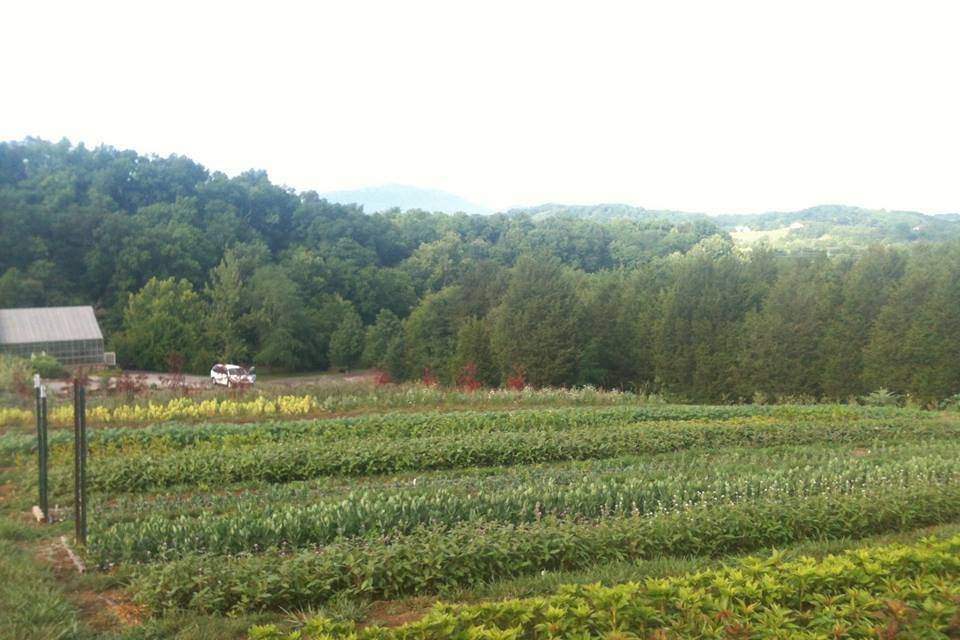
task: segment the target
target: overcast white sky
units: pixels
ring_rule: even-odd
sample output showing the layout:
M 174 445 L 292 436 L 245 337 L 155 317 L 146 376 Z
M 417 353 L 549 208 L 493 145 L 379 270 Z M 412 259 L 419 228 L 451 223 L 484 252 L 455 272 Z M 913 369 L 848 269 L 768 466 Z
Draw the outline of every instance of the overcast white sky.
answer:
M 825 202 L 942 213 L 960 209 L 960 2 L 802 1 L 527 2 L 515 1 L 359 2 L 46 2 L 5 2 L 0 9 L 0 140 L 32 136 L 114 146 L 163 155 L 178 153 L 232 175 L 248 168 L 265 168 L 273 180 L 296 188 L 326 191 L 395 182 L 444 189 L 491 207 L 547 202 L 623 202 L 648 207 L 715 212 L 790 210 Z

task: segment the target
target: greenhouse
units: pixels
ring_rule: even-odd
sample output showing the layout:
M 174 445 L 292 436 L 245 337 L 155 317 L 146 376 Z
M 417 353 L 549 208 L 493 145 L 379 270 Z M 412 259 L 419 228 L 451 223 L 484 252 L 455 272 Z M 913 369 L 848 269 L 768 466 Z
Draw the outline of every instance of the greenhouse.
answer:
M 0 309 L 0 352 L 7 353 L 27 358 L 44 353 L 52 356 L 65 365 L 92 365 L 104 363 L 104 340 L 92 307 L 88 306 L 56 307 L 9 309 Z

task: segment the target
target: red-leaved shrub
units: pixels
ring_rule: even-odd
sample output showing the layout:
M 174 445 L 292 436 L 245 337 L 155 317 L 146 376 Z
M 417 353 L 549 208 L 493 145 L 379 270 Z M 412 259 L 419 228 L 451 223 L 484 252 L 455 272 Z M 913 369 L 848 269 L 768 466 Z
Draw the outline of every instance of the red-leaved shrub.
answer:
M 478 390 L 482 386 L 481 382 L 477 379 L 477 367 L 474 362 L 470 361 L 463 365 L 459 373 L 457 380 L 458 386 L 465 390 L 472 392 Z
M 425 366 L 421 381 L 425 386 L 436 386 L 439 381 L 430 368 Z
M 527 386 L 527 382 L 525 372 L 522 368 L 514 368 L 513 374 L 507 378 L 507 388 L 513 390 L 524 390 Z

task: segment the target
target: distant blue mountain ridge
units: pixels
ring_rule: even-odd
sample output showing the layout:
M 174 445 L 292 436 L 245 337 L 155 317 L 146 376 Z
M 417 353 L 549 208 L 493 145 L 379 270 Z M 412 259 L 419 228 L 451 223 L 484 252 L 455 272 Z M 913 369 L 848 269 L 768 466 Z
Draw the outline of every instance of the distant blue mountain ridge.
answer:
M 423 188 L 407 185 L 390 184 L 351 190 L 337 191 L 319 194 L 330 202 L 361 205 L 366 213 L 373 213 L 398 208 L 402 210 L 419 209 L 431 212 L 488 214 L 493 212 L 490 208 L 474 203 L 454 194 L 440 190 Z
M 865 246 L 876 243 L 899 243 L 919 241 L 939 241 L 960 237 L 960 213 L 930 215 L 918 212 L 871 209 L 842 205 L 820 205 L 797 211 L 714 215 L 668 210 L 652 210 L 625 204 L 570 205 L 554 203 L 510 209 L 503 213 L 512 216 L 524 215 L 538 221 L 561 217 L 611 223 L 617 220 L 664 221 L 674 224 L 708 221 L 724 231 L 731 233 L 738 242 L 747 244 L 761 240 L 781 245 L 800 245 L 829 248 L 838 244 Z M 347 191 L 328 192 L 321 196 L 333 202 L 362 205 L 365 212 L 372 213 L 397 208 L 401 210 L 420 209 L 431 212 L 488 214 L 495 211 L 448 192 L 405 185 L 392 184 Z

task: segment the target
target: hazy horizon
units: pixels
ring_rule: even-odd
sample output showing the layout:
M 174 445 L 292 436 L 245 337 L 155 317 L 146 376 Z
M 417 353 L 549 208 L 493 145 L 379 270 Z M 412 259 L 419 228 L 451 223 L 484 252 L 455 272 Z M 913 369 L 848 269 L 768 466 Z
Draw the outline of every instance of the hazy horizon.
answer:
M 777 213 L 792 213 L 819 207 L 846 207 L 869 210 L 916 213 L 935 216 L 942 215 L 960 215 L 960 207 L 955 211 L 932 212 L 915 209 L 896 209 L 888 207 L 866 207 L 858 203 L 838 202 L 819 202 L 792 209 L 780 209 L 768 208 L 752 211 L 699 211 L 668 206 L 662 207 L 650 207 L 640 203 L 605 200 L 582 202 L 574 202 L 553 200 L 521 203 L 498 207 L 492 207 L 482 202 L 468 201 L 481 209 L 478 213 L 486 214 L 505 212 L 512 210 L 534 208 L 545 205 L 572 206 L 626 206 L 653 211 L 673 211 L 678 213 L 699 214 L 714 217 L 733 215 L 758 215 Z M 363 185 L 353 189 L 340 189 L 333 191 L 321 191 L 307 187 L 301 189 L 280 182 L 282 186 L 293 188 L 299 192 L 313 191 L 322 197 L 344 204 L 361 204 L 363 203 L 335 199 L 342 194 L 396 188 L 417 190 L 439 194 L 465 200 L 460 194 L 428 186 L 396 183 L 390 183 Z M 74 147 L 82 144 L 89 148 L 102 145 L 120 150 L 132 150 L 142 155 L 165 157 L 148 151 L 120 148 L 103 141 L 97 145 L 90 145 L 83 141 L 74 141 L 65 137 L 58 140 L 46 140 L 52 142 L 58 142 L 66 138 Z M 264 171 L 273 182 L 277 180 L 267 168 L 254 166 L 230 173 L 203 164 L 205 168 L 212 173 L 217 172 L 225 173 L 230 178 L 249 170 Z M 22 143 L 28 138 L 43 139 L 37 136 L 28 136 L 18 140 L 0 140 L 0 142 Z M 365 211 L 372 213 L 384 210 L 389 207 Z M 184 154 L 173 153 L 168 155 L 184 156 Z
M 742 211 L 718 212 L 683 210 L 673 207 L 654 208 L 645 206 L 641 203 L 606 201 L 584 202 L 562 202 L 554 200 L 550 200 L 541 202 L 517 204 L 498 208 L 484 207 L 493 212 L 503 212 L 515 209 L 532 208 L 543 205 L 582 206 L 615 206 L 624 205 L 649 210 L 656 210 L 675 211 L 680 213 L 701 214 L 711 216 L 738 215 L 759 215 L 771 213 L 787 213 L 806 210 L 818 207 L 848 207 L 862 209 L 871 209 L 885 211 L 898 211 L 931 215 L 953 215 L 960 214 L 960 208 L 956 211 L 933 212 L 905 209 L 893 209 L 885 207 L 864 207 L 856 203 L 828 202 L 814 203 L 806 206 L 788 210 L 776 209 L 766 209 L 755 211 Z M 419 189 L 441 193 L 452 196 L 462 197 L 458 194 L 422 185 L 411 185 L 395 183 L 362 186 L 355 189 L 345 189 L 332 192 L 318 192 L 322 197 L 334 196 L 338 194 L 390 188 Z M 483 202 L 474 202 L 473 204 L 484 206 Z
M 0 111 L 0 139 L 17 140 L 30 136 L 114 147 L 163 156 L 176 153 L 232 176 L 249 168 L 265 169 L 274 181 L 299 190 L 340 191 L 396 183 L 446 191 L 495 210 L 554 202 L 569 204 L 624 203 L 640 207 L 723 214 L 798 210 L 825 203 L 936 214 L 960 212 L 960 86 L 951 81 L 960 46 L 953 33 L 960 9 L 946 2 L 919 2 L 897 7 L 868 2 L 783 4 L 742 2 L 591 3 L 589 8 L 551 3 L 362 2 L 321 7 L 273 6 L 267 11 L 243 4 L 173 2 L 151 10 L 118 2 L 87 4 L 40 2 L 0 8 L 6 25 L 43 25 L 45 46 L 38 46 L 34 28 L 9 28 L 0 49 L 10 64 L 5 82 L 10 96 Z

